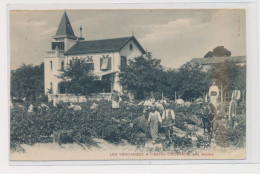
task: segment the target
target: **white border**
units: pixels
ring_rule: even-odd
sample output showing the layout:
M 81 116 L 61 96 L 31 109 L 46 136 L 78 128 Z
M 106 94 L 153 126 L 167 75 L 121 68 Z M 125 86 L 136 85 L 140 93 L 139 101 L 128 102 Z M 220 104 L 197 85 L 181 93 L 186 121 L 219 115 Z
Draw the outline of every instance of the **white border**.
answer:
M 202 1 L 205 3 L 160 3 L 157 1 L 148 1 L 149 2 L 157 2 L 155 3 L 144 4 L 145 1 L 137 1 L 139 4 L 132 4 L 128 1 L 121 2 L 121 4 L 113 3 L 119 1 L 112 1 L 108 4 L 100 4 L 106 1 L 87 1 L 89 3 L 93 2 L 96 4 L 86 4 L 86 1 L 79 0 L 74 0 L 73 2 L 61 1 L 55 1 L 55 3 L 64 3 L 62 4 L 53 4 L 51 0 L 45 1 L 41 0 L 37 2 L 42 4 L 32 4 L 36 2 L 29 0 L 24 0 L 22 5 L 19 1 L 1 1 L 0 11 L 1 15 L 1 25 L 7 28 L 1 28 L 0 39 L 0 52 L 2 59 L 0 60 L 1 66 L 1 85 L 4 84 L 4 86 L 0 88 L 0 95 L 1 99 L 0 108 L 1 112 L 0 139 L 0 172 L 2 164 L 8 170 L 14 172 L 14 168 L 18 171 L 26 169 L 27 166 L 34 165 L 34 167 L 28 168 L 32 170 L 39 166 L 43 167 L 49 171 L 53 171 L 58 166 L 76 166 L 78 165 L 90 167 L 89 165 L 123 165 L 125 167 L 135 163 L 135 167 L 150 164 L 149 168 L 163 164 L 181 164 L 187 166 L 192 166 L 189 164 L 196 164 L 196 166 L 193 165 L 191 171 L 198 170 L 195 167 L 203 166 L 207 164 L 207 167 L 215 166 L 211 164 L 222 163 L 222 168 L 223 167 L 228 165 L 223 165 L 223 163 L 235 164 L 239 164 L 260 163 L 260 135 L 259 106 L 259 57 L 258 53 L 259 43 L 259 23 L 258 25 L 259 16 L 257 11 L 259 8 L 259 2 L 253 1 L 247 1 L 247 3 L 230 3 L 231 1 L 223 3 L 209 3 L 215 1 Z M 9 166 L 9 143 L 8 139 L 9 135 L 8 114 L 9 107 L 7 106 L 9 97 L 9 60 L 9 54 L 7 42 L 9 41 L 7 21 L 8 19 L 8 9 L 79 9 L 130 8 L 137 8 L 135 7 L 142 8 L 223 8 L 246 8 L 247 13 L 247 68 L 248 66 L 247 75 L 247 160 L 146 160 L 138 161 L 134 160 L 128 161 L 40 161 L 10 162 L 10 165 L 23 165 L 21 166 Z M 77 168 L 70 167 L 75 172 Z M 7 4 L 11 4 L 10 5 L 7 10 Z

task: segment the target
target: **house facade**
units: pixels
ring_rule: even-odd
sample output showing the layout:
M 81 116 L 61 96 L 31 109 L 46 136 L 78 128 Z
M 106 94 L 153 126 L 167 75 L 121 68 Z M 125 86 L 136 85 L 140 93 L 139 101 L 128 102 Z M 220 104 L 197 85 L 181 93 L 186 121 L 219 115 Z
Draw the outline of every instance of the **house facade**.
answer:
M 136 57 L 144 55 L 145 51 L 134 36 L 128 37 L 108 39 L 85 41 L 82 35 L 76 37 L 75 35 L 66 12 L 64 12 L 56 33 L 51 44 L 51 50 L 46 52 L 44 60 L 45 70 L 44 68 L 45 84 L 45 94 L 48 94 L 49 99 L 58 98 L 63 101 L 71 101 L 64 87 L 62 87 L 62 80 L 57 77 L 61 74 L 60 70 L 66 68 L 72 64 L 75 60 L 79 59 L 84 60 L 92 66 L 94 73 L 102 83 L 104 87 L 103 92 L 108 94 L 115 90 L 122 92 L 123 90 L 119 82 L 119 75 L 121 66 L 127 65 L 129 59 L 133 59 Z M 79 31 L 83 31 L 81 27 Z

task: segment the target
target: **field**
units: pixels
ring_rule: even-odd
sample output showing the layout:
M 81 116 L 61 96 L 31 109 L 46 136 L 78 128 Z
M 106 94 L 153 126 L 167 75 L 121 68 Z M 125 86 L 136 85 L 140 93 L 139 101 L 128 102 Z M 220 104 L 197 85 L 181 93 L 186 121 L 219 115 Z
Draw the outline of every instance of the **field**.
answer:
M 157 143 L 153 146 L 149 132 L 149 125 L 146 120 L 146 114 L 143 114 L 143 107 L 139 102 L 131 103 L 122 103 L 119 109 L 111 109 L 111 101 L 98 101 L 96 109 L 91 109 L 93 102 L 89 102 L 79 104 L 83 110 L 78 111 L 68 108 L 67 104 L 60 104 L 57 108 L 48 103 L 49 110 L 42 108 L 30 113 L 27 112 L 29 104 L 16 104 L 11 110 L 11 127 L 10 131 L 11 149 L 11 159 L 15 160 L 30 159 L 42 159 L 40 160 L 61 159 L 95 159 L 121 159 L 137 159 L 147 158 L 172 159 L 220 159 L 222 158 L 241 159 L 245 158 L 245 143 L 246 123 L 244 115 L 240 115 L 240 119 L 235 128 L 231 129 L 227 128 L 221 137 L 221 141 L 209 143 L 207 133 L 203 133 L 202 123 L 197 114 L 199 107 L 196 103 L 189 106 L 176 106 L 172 103 L 176 116 L 176 123 L 174 127 L 173 144 L 165 144 L 165 138 L 163 134 L 163 129 L 159 128 L 159 138 Z M 54 133 L 64 130 L 72 132 L 68 135 L 60 136 L 58 143 L 53 143 Z M 149 153 L 149 156 L 145 157 L 120 156 L 119 153 Z M 151 153 L 167 153 L 159 156 Z

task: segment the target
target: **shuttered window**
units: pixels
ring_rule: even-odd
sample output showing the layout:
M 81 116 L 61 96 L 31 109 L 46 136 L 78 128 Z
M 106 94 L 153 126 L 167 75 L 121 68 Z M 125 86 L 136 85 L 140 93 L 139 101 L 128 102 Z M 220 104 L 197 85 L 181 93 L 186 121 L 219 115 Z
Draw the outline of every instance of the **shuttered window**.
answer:
M 127 65 L 127 60 L 125 56 L 121 56 L 120 60 L 120 64 L 121 68 L 128 66 Z
M 100 58 L 100 70 L 110 70 L 111 68 L 111 57 L 107 57 L 103 58 Z

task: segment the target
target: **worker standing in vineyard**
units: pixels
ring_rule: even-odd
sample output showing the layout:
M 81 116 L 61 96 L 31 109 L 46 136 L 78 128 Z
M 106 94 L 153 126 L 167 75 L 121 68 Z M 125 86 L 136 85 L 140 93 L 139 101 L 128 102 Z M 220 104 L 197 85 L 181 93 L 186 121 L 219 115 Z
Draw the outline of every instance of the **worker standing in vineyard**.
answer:
M 119 97 L 119 92 L 118 92 L 115 90 L 113 90 L 113 92 L 111 96 L 112 104 L 112 109 L 114 109 L 119 108 L 119 104 L 122 100 L 120 96 Z
M 210 87 L 209 89 L 209 93 L 210 103 L 212 103 L 216 108 L 218 105 L 219 91 L 218 85 L 217 87 L 215 80 Z
M 149 114 L 148 121 L 150 124 L 150 131 L 153 143 L 154 144 L 155 144 L 158 136 L 158 129 L 159 123 L 162 123 L 162 119 L 160 114 L 157 110 L 156 106 L 154 105 L 152 106 L 151 107 L 151 112 Z
M 236 119 L 237 111 L 238 101 L 240 100 L 241 94 L 237 87 L 236 86 L 232 92 L 231 100 L 230 102 L 228 116 L 229 123 L 231 128 L 234 128 L 235 121 Z
M 164 132 L 166 137 L 166 140 L 170 143 L 172 143 L 173 127 L 173 126 L 175 123 L 175 115 L 174 110 L 173 110 L 170 108 L 170 104 L 166 103 L 165 106 L 164 111 L 163 109 L 162 120 L 162 127 L 164 128 Z

